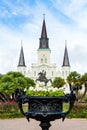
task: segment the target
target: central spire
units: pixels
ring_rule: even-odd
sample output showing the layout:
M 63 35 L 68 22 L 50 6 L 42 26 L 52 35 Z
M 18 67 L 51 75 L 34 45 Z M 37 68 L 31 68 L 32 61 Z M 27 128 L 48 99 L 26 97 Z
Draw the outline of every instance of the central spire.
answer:
M 50 39 L 47 38 L 47 34 L 45 20 L 45 14 L 43 14 L 43 22 L 41 35 L 39 47 L 39 49 L 48 49 L 49 47 L 48 40 Z
M 45 21 L 45 14 L 43 14 L 43 23 L 41 35 L 41 38 L 47 38 L 47 34 Z

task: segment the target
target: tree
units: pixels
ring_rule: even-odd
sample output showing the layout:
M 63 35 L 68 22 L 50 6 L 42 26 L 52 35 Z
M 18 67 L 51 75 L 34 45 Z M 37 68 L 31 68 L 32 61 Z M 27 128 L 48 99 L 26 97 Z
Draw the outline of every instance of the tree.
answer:
M 75 71 L 71 72 L 67 78 L 67 82 L 69 83 L 70 89 L 71 90 L 73 86 L 77 89 L 75 90 L 77 95 L 78 95 L 78 90 L 81 89 L 81 84 L 82 86 L 81 81 L 81 75 Z
M 58 88 L 62 87 L 65 83 L 64 79 L 61 78 L 61 77 L 57 77 L 53 80 L 52 85 L 53 87 L 57 87 Z
M 82 75 L 81 80 L 82 83 L 85 88 L 84 92 L 81 98 L 81 100 L 85 97 L 87 90 L 87 73 L 86 73 Z
M 8 73 L 0 77 L 0 92 L 4 94 L 9 100 L 11 95 L 12 95 L 12 100 L 14 97 L 14 93 L 16 89 L 17 88 L 21 89 L 23 92 L 25 88 L 28 88 L 28 86 L 35 86 L 34 80 L 30 79 L 31 78 L 26 78 L 25 76 L 18 72 L 8 72 Z
M 36 84 L 35 83 L 33 79 L 26 77 L 25 76 L 26 84 L 26 88 L 27 90 L 30 86 L 35 87 Z

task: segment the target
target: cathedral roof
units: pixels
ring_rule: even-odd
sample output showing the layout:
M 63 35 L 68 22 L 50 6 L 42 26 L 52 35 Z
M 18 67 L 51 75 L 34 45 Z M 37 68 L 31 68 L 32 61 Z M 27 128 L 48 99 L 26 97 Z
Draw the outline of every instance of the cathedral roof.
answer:
M 45 17 L 44 16 L 43 21 L 42 28 L 40 41 L 39 45 L 39 49 L 49 49 L 49 43 L 48 42 L 49 40 L 47 36 L 46 25 L 45 21 Z
M 23 46 L 21 44 L 21 49 L 19 59 L 18 67 L 21 66 L 25 66 L 23 67 L 27 66 L 25 64 L 24 54 L 23 50 Z
M 64 57 L 63 61 L 63 65 L 61 66 L 69 66 L 70 67 L 69 59 L 68 55 L 67 46 L 65 45 Z
M 47 33 L 46 29 L 45 18 L 43 20 L 42 30 L 41 34 L 41 38 L 47 38 Z

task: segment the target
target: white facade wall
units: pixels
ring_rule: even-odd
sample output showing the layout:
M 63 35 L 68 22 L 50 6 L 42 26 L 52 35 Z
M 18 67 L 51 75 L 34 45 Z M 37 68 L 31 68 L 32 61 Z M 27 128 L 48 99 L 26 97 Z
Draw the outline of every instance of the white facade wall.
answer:
M 18 66 L 17 69 L 17 71 L 23 73 L 21 74 L 26 75 L 26 67 L 24 66 Z
M 38 64 L 50 64 L 50 58 L 51 50 L 49 49 L 38 49 Z
M 18 70 L 20 72 L 26 76 L 31 78 L 35 80 L 39 77 L 38 73 L 41 72 L 43 71 L 41 70 L 45 70 L 46 72 L 46 76 L 48 79 L 52 79 L 52 82 L 55 77 L 60 77 L 65 79 L 65 81 L 67 77 L 70 73 L 70 67 L 65 66 L 64 68 L 64 66 L 60 69 L 62 70 L 57 70 L 57 68 L 56 64 L 50 63 L 50 58 L 51 50 L 49 49 L 38 49 L 37 52 L 38 56 L 37 59 L 37 63 L 33 63 L 31 66 L 31 72 L 30 70 L 26 71 L 26 67 L 19 67 Z

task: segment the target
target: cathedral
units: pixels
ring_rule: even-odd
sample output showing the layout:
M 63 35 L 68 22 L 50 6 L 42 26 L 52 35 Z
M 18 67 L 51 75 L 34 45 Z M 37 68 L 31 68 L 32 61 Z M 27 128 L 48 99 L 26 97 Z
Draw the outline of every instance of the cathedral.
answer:
M 31 72 L 30 69 L 28 72 L 27 70 L 27 66 L 26 68 L 24 53 L 23 47 L 21 44 L 20 57 L 19 55 L 19 60 L 17 68 L 17 71 L 22 73 L 23 74 L 27 77 L 29 77 L 35 80 L 38 78 L 38 73 L 43 72 L 41 71 L 45 71 L 46 73 L 46 75 L 47 79 L 51 79 L 53 81 L 54 78 L 56 77 L 60 77 L 65 79 L 65 81 L 67 77 L 70 73 L 70 64 L 68 55 L 67 46 L 66 44 L 65 47 L 64 53 L 63 62 L 61 66 L 61 70 L 58 70 L 57 67 L 56 62 L 55 64 L 50 62 L 51 50 L 49 46 L 49 39 L 47 35 L 46 25 L 45 18 L 43 18 L 42 28 L 41 32 L 41 36 L 39 40 L 39 47 L 37 49 L 37 63 L 32 63 L 31 68 Z

